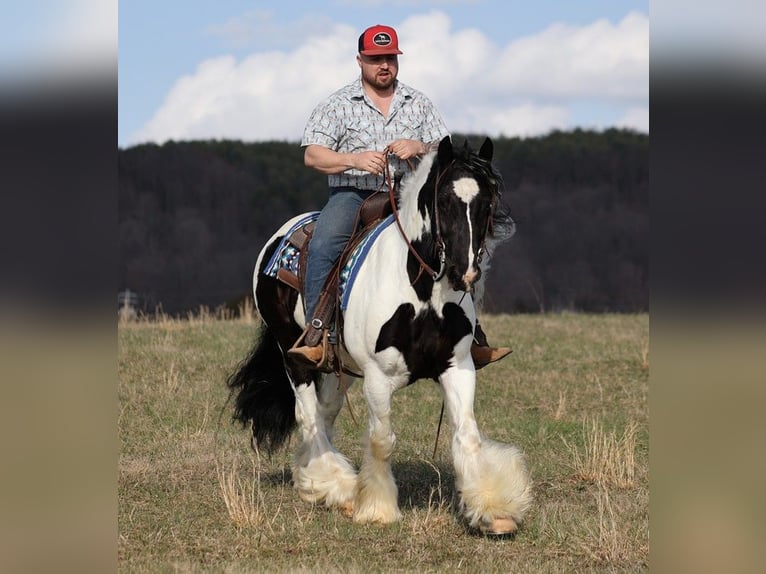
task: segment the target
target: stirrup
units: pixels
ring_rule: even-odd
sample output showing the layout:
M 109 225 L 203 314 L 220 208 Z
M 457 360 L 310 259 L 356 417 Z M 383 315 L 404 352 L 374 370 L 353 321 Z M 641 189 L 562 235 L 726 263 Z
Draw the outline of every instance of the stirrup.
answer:
M 335 356 L 332 347 L 329 342 L 329 329 L 323 329 L 319 343 L 313 346 L 302 344 L 306 337 L 307 332 L 315 327 L 309 324 L 304 331 L 287 353 L 291 357 L 306 365 L 326 373 L 330 373 L 334 372 Z

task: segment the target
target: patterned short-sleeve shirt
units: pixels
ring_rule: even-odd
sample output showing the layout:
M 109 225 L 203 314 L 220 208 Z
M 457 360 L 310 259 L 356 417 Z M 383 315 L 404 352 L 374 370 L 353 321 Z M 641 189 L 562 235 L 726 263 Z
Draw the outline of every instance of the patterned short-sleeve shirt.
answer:
M 449 133 L 438 111 L 427 96 L 397 80 L 394 95 L 387 119 L 364 93 L 361 77 L 334 93 L 314 109 L 305 128 L 301 146 L 318 145 L 343 153 L 370 151 L 382 151 L 388 144 L 397 139 L 409 139 L 429 143 L 439 141 Z M 384 176 L 376 176 L 360 170 L 350 169 L 342 173 L 328 175 L 329 187 L 354 187 L 367 190 L 383 189 Z M 392 175 L 406 170 L 406 163 L 391 155 L 388 161 Z

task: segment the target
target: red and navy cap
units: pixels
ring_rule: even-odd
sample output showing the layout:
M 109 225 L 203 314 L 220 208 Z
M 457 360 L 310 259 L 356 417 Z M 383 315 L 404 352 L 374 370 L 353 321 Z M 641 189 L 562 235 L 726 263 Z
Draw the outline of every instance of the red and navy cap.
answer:
M 369 56 L 399 54 L 403 53 L 398 48 L 398 37 L 396 31 L 391 27 L 378 24 L 368 28 L 361 34 L 358 40 L 358 53 Z

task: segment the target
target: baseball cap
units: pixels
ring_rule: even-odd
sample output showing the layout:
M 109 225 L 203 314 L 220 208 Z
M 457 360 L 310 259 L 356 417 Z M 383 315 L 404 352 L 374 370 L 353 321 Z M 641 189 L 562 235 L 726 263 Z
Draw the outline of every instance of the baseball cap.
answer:
M 396 31 L 391 27 L 378 24 L 368 28 L 361 34 L 358 40 L 358 50 L 360 54 L 370 56 L 380 55 L 399 54 L 403 53 L 398 48 L 398 37 Z

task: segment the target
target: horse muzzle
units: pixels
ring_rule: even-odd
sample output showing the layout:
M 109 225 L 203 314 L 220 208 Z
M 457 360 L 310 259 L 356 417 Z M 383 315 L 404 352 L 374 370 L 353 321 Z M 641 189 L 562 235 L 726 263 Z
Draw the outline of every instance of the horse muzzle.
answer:
M 478 280 L 481 274 L 481 270 L 471 269 L 464 274 L 462 278 L 465 287 L 464 291 L 468 291 L 472 290 L 474 285 Z
M 481 269 L 468 269 L 463 275 L 459 275 L 457 269 L 453 268 L 449 272 L 450 284 L 454 290 L 458 291 L 473 292 L 475 285 L 481 277 Z

